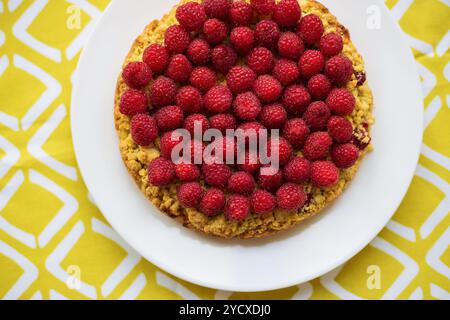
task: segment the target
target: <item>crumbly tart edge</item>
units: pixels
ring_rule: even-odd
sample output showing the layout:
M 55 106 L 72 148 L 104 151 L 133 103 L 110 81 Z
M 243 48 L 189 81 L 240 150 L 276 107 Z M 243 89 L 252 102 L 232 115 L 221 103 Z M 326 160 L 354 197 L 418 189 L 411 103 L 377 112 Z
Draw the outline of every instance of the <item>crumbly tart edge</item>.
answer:
M 293 227 L 318 214 L 340 196 L 355 175 L 365 155 L 373 149 L 371 144 L 362 153 L 356 164 L 352 167 L 341 171 L 340 180 L 336 186 L 326 189 L 318 189 L 309 184 L 305 185 L 305 190 L 312 195 L 307 205 L 297 212 L 287 212 L 279 210 L 262 216 L 251 215 L 243 222 L 228 221 L 223 214 L 212 218 L 207 217 L 194 209 L 185 209 L 179 204 L 176 195 L 178 183 L 162 188 L 149 185 L 147 174 L 147 164 L 153 159 L 159 156 L 159 138 L 149 147 L 139 147 L 132 140 L 130 130 L 130 119 L 119 112 L 119 105 L 120 97 L 127 88 L 119 74 L 116 88 L 114 114 L 116 129 L 119 137 L 121 155 L 127 169 L 141 190 L 150 201 L 154 205 L 161 211 L 181 223 L 186 227 L 210 235 L 223 238 L 240 238 L 245 239 L 265 237 Z M 351 41 L 349 31 L 331 14 L 327 8 L 317 1 L 300 0 L 303 15 L 310 13 L 316 13 L 321 17 L 325 27 L 325 32 L 337 32 L 343 36 L 344 42 L 344 54 L 352 60 L 355 72 L 365 72 L 363 59 Z M 151 22 L 144 31 L 135 41 L 124 63 L 140 60 L 144 50 L 151 42 L 163 43 L 163 35 L 167 27 L 176 23 L 175 12 L 176 6 L 161 19 Z M 363 129 L 363 124 L 369 125 L 366 129 L 369 133 L 374 121 L 372 113 L 373 105 L 373 97 L 367 81 L 361 86 L 356 85 L 358 81 L 354 75 L 347 87 L 355 96 L 357 103 L 354 113 L 348 118 L 353 124 L 356 129 Z M 180 4 L 190 1 L 182 0 Z

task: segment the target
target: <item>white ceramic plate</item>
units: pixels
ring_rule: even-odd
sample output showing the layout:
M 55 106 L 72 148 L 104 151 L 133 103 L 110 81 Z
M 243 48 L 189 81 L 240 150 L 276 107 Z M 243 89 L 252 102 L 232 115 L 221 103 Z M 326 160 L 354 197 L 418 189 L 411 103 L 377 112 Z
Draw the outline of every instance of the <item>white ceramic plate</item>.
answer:
M 259 291 L 283 288 L 313 279 L 341 265 L 360 251 L 377 235 L 390 219 L 404 196 L 412 179 L 418 158 L 422 135 L 422 118 L 423 114 L 420 84 L 412 54 L 403 39 L 400 30 L 381 1 L 373 0 L 327 0 L 323 2 L 351 32 L 352 39 L 366 60 L 369 82 L 374 92 L 377 122 L 373 134 L 374 152 L 367 157 L 350 187 L 328 210 L 295 230 L 262 240 L 228 241 L 209 238 L 186 229 L 157 210 L 141 193 L 127 172 L 119 154 L 118 142 L 113 121 L 113 102 L 116 80 L 124 60 L 134 40 L 151 20 L 162 17 L 177 1 L 114 0 L 93 32 L 80 60 L 73 92 L 71 113 L 72 131 L 77 158 L 83 177 L 99 208 L 117 232 L 144 257 L 159 267 L 178 277 L 203 286 L 232 291 Z M 367 27 L 368 18 L 376 19 L 379 13 L 380 28 L 373 30 Z

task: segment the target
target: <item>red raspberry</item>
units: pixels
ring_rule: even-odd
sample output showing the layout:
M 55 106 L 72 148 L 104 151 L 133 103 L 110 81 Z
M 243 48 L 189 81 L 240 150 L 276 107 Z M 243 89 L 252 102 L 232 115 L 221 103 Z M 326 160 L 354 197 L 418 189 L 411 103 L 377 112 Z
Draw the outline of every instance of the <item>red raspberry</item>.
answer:
M 172 157 L 172 151 L 178 144 L 182 142 L 182 137 L 177 137 L 172 130 L 163 134 L 160 141 L 160 151 L 162 156 L 167 159 L 171 159 Z
M 255 28 L 255 38 L 257 43 L 261 46 L 271 49 L 275 48 L 277 44 L 280 37 L 280 31 L 278 25 L 274 21 L 270 20 L 263 20 L 258 22 Z
M 299 115 L 303 114 L 306 109 L 309 105 L 311 101 L 311 97 L 309 93 L 306 88 L 300 85 L 292 85 L 285 90 L 283 97 L 283 104 L 287 111 L 292 114 Z
M 332 140 L 327 132 L 315 132 L 310 135 L 306 140 L 305 144 L 302 151 L 304 156 L 309 160 L 313 161 L 323 159 L 327 157 L 329 153 L 330 149 L 332 145 Z
M 209 45 L 205 40 L 197 38 L 191 42 L 187 50 L 187 55 L 191 61 L 195 64 L 200 65 L 204 65 L 208 63 L 211 57 L 211 50 Z
M 295 33 L 291 32 L 285 32 L 281 34 L 278 43 L 278 48 L 279 54 L 283 57 L 293 59 L 299 59 L 303 53 L 305 48 L 303 42 Z
M 250 151 L 246 151 L 244 154 L 244 163 L 239 164 L 240 171 L 241 170 L 251 174 L 257 173 L 261 166 L 257 153 L 253 151 L 249 152 Z
M 150 100 L 152 104 L 155 108 L 159 108 L 171 104 L 175 101 L 175 97 L 177 92 L 177 87 L 175 83 L 172 79 L 162 76 L 160 76 L 153 82 L 150 88 Z
M 181 127 L 183 123 L 184 118 L 182 109 L 177 106 L 167 106 L 160 109 L 156 112 L 154 116 L 157 123 L 159 129 L 163 132 L 174 130 Z
M 166 30 L 164 38 L 164 43 L 169 52 L 175 54 L 179 53 L 183 53 L 188 47 L 190 42 L 190 35 L 185 29 L 178 25 L 172 25 Z
M 152 78 L 152 72 L 150 68 L 146 63 L 140 62 L 129 62 L 125 67 L 122 73 L 122 77 L 125 83 L 130 87 L 136 89 L 141 89 L 147 86 L 150 82 Z
M 250 213 L 250 203 L 248 198 L 244 196 L 240 195 L 233 195 L 228 198 L 228 200 L 226 204 L 226 217 L 230 220 L 238 221 L 242 221 L 246 219 Z
M 196 139 L 192 139 L 188 144 L 189 149 L 188 153 L 181 152 L 180 156 L 182 157 L 183 162 L 187 162 L 192 163 L 198 165 L 200 165 L 204 163 L 204 153 L 206 146 L 203 142 Z M 177 159 L 176 158 L 172 161 L 176 161 Z M 189 158 L 190 155 L 190 160 Z
M 325 69 L 325 73 L 336 85 L 341 86 L 345 85 L 352 78 L 353 72 L 353 66 L 351 60 L 344 56 L 336 56 L 331 58 L 326 62 Z
M 330 187 L 336 184 L 339 180 L 339 171 L 337 167 L 330 161 L 316 161 L 311 166 L 311 179 L 313 183 L 316 187 L 325 188 Z
M 263 125 L 269 129 L 278 129 L 282 128 L 287 120 L 287 112 L 281 104 L 274 104 L 263 107 L 260 116 L 260 121 Z
M 320 41 L 320 45 L 319 46 L 321 51 L 324 55 L 325 56 L 329 57 L 337 55 L 341 53 L 343 49 L 343 41 L 342 37 L 338 34 L 334 32 L 333 32 L 323 36 Z
M 200 165 L 204 163 L 205 156 L 205 152 L 206 144 L 202 141 L 196 138 L 194 138 L 190 141 L 189 146 L 190 148 L 189 152 L 190 153 L 185 155 L 183 153 L 183 158 L 188 158 L 189 155 L 191 156 L 191 163 L 194 163 Z
M 200 203 L 199 208 L 202 213 L 210 217 L 214 216 L 220 213 L 225 205 L 225 194 L 220 190 L 215 188 L 211 188 L 206 191 Z
M 297 0 L 281 0 L 276 6 L 273 16 L 274 21 L 278 23 L 279 26 L 284 27 L 288 27 L 293 26 L 297 24 L 301 17 L 301 9 L 299 4 Z
M 263 16 L 271 16 L 275 10 L 276 5 L 275 0 L 251 0 L 251 5 L 256 12 L 260 15 Z
M 253 12 L 252 8 L 250 4 L 244 1 L 238 0 L 240 1 L 234 1 L 231 5 L 230 11 L 229 13 L 231 22 L 236 26 L 242 25 L 243 26 L 250 25 L 252 21 L 253 16 Z
M 250 142 L 251 138 L 256 138 L 256 141 L 258 141 L 259 135 L 261 130 L 266 128 L 260 123 L 258 122 L 247 122 L 240 125 L 239 124 L 238 130 L 239 130 L 236 134 L 237 138 L 243 137 L 241 138 L 244 139 L 245 137 L 245 143 L 247 146 Z
M 252 195 L 250 198 L 251 209 L 253 213 L 257 215 L 261 215 L 272 212 L 275 209 L 276 205 L 276 200 L 274 196 L 270 193 L 264 190 L 256 190 Z
M 256 79 L 256 75 L 253 70 L 245 66 L 234 66 L 228 73 L 226 77 L 227 85 L 233 94 L 237 94 L 251 90 L 253 86 Z
M 207 18 L 204 7 L 200 4 L 196 2 L 189 2 L 179 6 L 176 11 L 176 18 L 182 27 L 183 27 L 188 31 L 200 31 L 203 25 Z
M 251 194 L 253 191 L 255 187 L 255 182 L 253 176 L 245 172 L 241 171 L 237 172 L 232 175 L 228 182 L 228 190 L 232 193 L 247 195 Z
M 201 94 L 198 89 L 191 86 L 185 86 L 180 88 L 175 98 L 176 104 L 182 109 L 185 114 L 190 114 L 197 113 L 201 111 L 203 107 L 203 99 Z
M 262 102 L 266 103 L 270 103 L 275 101 L 279 99 L 282 93 L 283 88 L 278 80 L 273 77 L 269 75 L 264 75 L 258 77 L 254 84 L 254 90 L 256 94 Z
M 355 164 L 358 159 L 359 155 L 359 149 L 354 145 L 350 143 L 339 145 L 334 147 L 331 153 L 332 160 L 338 168 L 350 168 Z
M 182 206 L 186 208 L 196 208 L 200 203 L 202 199 L 204 192 L 201 186 L 198 182 L 187 182 L 189 183 L 182 184 L 179 188 L 177 193 L 177 197 Z
M 216 152 L 212 155 L 213 159 L 204 159 L 210 163 L 222 163 L 220 162 L 227 163 L 229 159 L 229 161 L 234 161 L 236 157 L 237 151 L 237 147 L 236 140 L 234 136 L 222 136 L 224 137 L 219 137 L 214 140 L 211 144 Z
M 228 110 L 232 106 L 233 97 L 228 87 L 221 85 L 217 85 L 209 90 L 204 97 L 204 103 L 207 110 L 213 113 L 222 113 Z
M 253 49 L 254 45 L 254 33 L 252 29 L 248 27 L 244 27 L 240 26 L 242 27 L 237 27 L 233 29 L 230 35 L 230 41 L 234 48 L 239 54 L 244 55 L 248 53 Z
M 287 121 L 283 129 L 283 137 L 288 141 L 289 141 L 294 148 L 301 148 L 306 140 L 306 139 L 310 132 L 309 128 L 303 120 L 299 118 L 294 118 Z
M 174 165 L 171 161 L 163 157 L 159 157 L 151 161 L 148 166 L 148 179 L 151 184 L 155 186 L 165 186 L 173 182 L 175 178 L 175 174 Z
M 195 139 L 192 139 L 189 143 L 190 150 L 189 151 L 191 157 L 190 162 L 196 164 L 202 164 L 203 160 L 205 145 L 203 142 Z M 183 157 L 187 157 L 189 155 L 183 155 Z
M 175 171 L 176 175 L 180 181 L 185 182 L 190 182 L 195 181 L 199 179 L 201 175 L 200 169 L 195 164 L 187 163 L 181 163 L 176 165 L 175 166 Z
M 352 138 L 353 131 L 353 127 L 352 123 L 348 120 L 342 117 L 336 116 L 334 116 L 329 119 L 328 124 L 328 131 L 330 135 L 333 139 L 334 140 L 339 143 L 344 143 L 349 142 Z
M 274 64 L 274 58 L 272 52 L 266 48 L 262 47 L 257 47 L 251 51 L 247 58 L 247 65 L 254 71 L 259 75 L 269 73 L 272 71 Z
M 297 63 L 293 61 L 286 59 L 281 59 L 277 61 L 273 70 L 273 74 L 275 78 L 279 80 L 282 85 L 286 86 L 295 83 L 298 79 L 300 75 L 300 71 L 299 71 Z
M 234 163 L 237 153 L 237 145 L 236 140 L 234 136 L 224 136 L 216 138 L 210 145 L 214 148 L 214 154 L 212 155 L 213 159 L 204 159 L 210 163 L 222 163 L 220 162 L 226 163 L 230 161 Z
M 320 51 L 316 50 L 306 50 L 301 57 L 299 63 L 299 68 L 301 73 L 304 78 L 309 78 L 319 73 L 323 70 L 325 63 L 324 57 Z
M 258 185 L 262 188 L 270 192 L 276 192 L 276 191 L 283 183 L 283 174 L 281 170 L 276 170 L 272 168 L 270 168 L 270 165 L 268 165 L 263 168 L 267 169 L 264 172 L 262 168 L 258 175 Z
M 217 71 L 225 75 L 236 63 L 238 58 L 236 53 L 231 47 L 224 45 L 219 45 L 213 49 L 212 56 L 213 65 Z
M 234 114 L 240 119 L 246 121 L 252 121 L 256 120 L 258 116 L 261 111 L 261 104 L 259 100 L 253 92 L 248 92 L 240 94 L 236 97 L 234 103 Z
M 169 60 L 169 52 L 165 47 L 158 44 L 152 44 L 146 48 L 143 54 L 143 61 L 149 66 L 153 73 L 158 74 L 163 73 L 168 64 Z
M 146 93 L 135 89 L 130 89 L 125 92 L 121 97 L 119 105 L 119 109 L 121 113 L 130 117 L 131 117 L 137 114 L 144 113 L 148 112 L 149 101 L 148 97 Z
M 182 137 L 176 137 L 176 136 L 173 131 L 169 131 L 169 132 L 164 133 L 161 138 L 161 140 L 159 144 L 159 148 L 161 152 L 161 156 L 162 156 L 167 159 L 171 159 L 172 157 L 172 151 L 181 141 L 182 143 Z
M 213 116 L 209 119 L 211 128 L 220 130 L 223 134 L 225 134 L 227 129 L 232 129 L 232 130 L 236 129 L 237 125 L 237 121 L 235 117 L 231 114 L 218 114 Z
M 223 22 L 217 19 L 210 19 L 205 22 L 205 23 L 203 27 L 203 31 L 205 38 L 210 44 L 215 45 L 220 43 L 224 41 L 226 38 L 228 34 L 228 29 L 227 25 Z
M 251 132 L 255 132 L 258 136 L 261 130 L 266 128 L 260 123 L 258 122 L 247 122 L 245 123 L 241 123 L 243 124 L 239 125 L 238 129 L 242 130 L 245 133 L 243 134 L 247 134 Z
M 332 89 L 332 85 L 330 81 L 325 75 L 321 74 L 317 74 L 309 79 L 307 87 L 308 87 L 308 90 L 313 98 L 317 100 L 322 100 L 326 99 L 326 98 Z
M 334 113 L 341 116 L 350 115 L 355 108 L 356 100 L 352 93 L 348 90 L 344 88 L 337 88 L 332 90 L 328 97 L 327 96 L 326 102 L 330 110 Z
M 181 152 L 178 154 L 173 154 L 172 161 L 176 162 L 180 160 L 181 157 L 183 162 L 187 162 L 195 164 L 202 164 L 203 162 L 205 148 L 205 144 L 201 141 L 196 139 L 189 140 L 186 146 L 188 148 L 187 153 Z M 183 143 L 185 142 L 182 139 Z M 183 151 L 185 150 L 180 150 Z
M 204 0 L 203 3 L 206 13 L 209 17 L 223 20 L 227 20 L 229 15 L 229 11 L 231 6 L 231 0 Z
M 281 209 L 291 211 L 296 211 L 304 206 L 307 200 L 307 196 L 303 189 L 299 186 L 293 183 L 287 183 L 280 187 L 276 194 L 278 207 Z
M 206 67 L 196 67 L 192 72 L 190 76 L 190 84 L 203 92 L 205 92 L 212 88 L 212 87 L 216 85 L 217 81 L 217 77 L 214 71 Z
M 331 116 L 331 113 L 328 107 L 325 103 L 321 101 L 316 101 L 318 102 L 314 102 L 308 107 L 303 116 L 303 118 L 306 123 L 311 129 L 315 131 L 320 130 L 326 130 L 328 121 Z
M 309 161 L 304 158 L 300 157 L 295 157 L 285 166 L 283 172 L 285 180 L 289 182 L 300 184 L 306 182 L 310 178 L 311 170 L 311 165 Z
M 171 59 L 167 68 L 165 75 L 175 81 L 180 83 L 185 82 L 189 79 L 192 68 L 192 64 L 185 55 L 181 54 L 175 54 Z
M 268 151 L 268 155 L 273 157 L 274 156 L 278 153 L 278 159 L 281 166 L 285 165 L 293 156 L 293 148 L 291 144 L 284 138 L 280 136 L 278 143 L 276 143 L 275 139 L 271 139 L 268 144 L 267 147 Z
M 187 117 L 184 122 L 184 129 L 188 130 L 192 137 L 194 137 L 195 133 L 195 126 L 197 122 L 197 126 L 202 130 L 200 131 L 203 137 L 204 132 L 209 129 L 209 122 L 206 116 L 202 114 L 192 114 Z
M 298 35 L 302 38 L 305 43 L 309 45 L 313 45 L 317 43 L 321 38 L 324 32 L 324 27 L 320 17 L 314 14 L 309 14 L 301 19 L 297 27 L 297 31 Z
M 158 136 L 158 128 L 156 122 L 154 118 L 146 114 L 138 114 L 132 118 L 131 125 L 131 134 L 133 139 L 136 144 L 143 146 L 147 146 L 151 144 Z
M 225 164 L 214 163 L 212 164 L 204 164 L 202 170 L 205 178 L 205 182 L 211 186 L 221 188 L 225 188 L 230 178 L 232 173 L 230 168 Z

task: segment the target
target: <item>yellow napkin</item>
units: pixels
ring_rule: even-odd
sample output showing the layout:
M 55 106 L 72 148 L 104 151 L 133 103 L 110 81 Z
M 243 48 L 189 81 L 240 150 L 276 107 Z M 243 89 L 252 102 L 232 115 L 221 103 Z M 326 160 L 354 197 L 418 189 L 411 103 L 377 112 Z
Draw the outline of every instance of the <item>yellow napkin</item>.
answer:
M 422 153 L 416 175 L 408 193 L 394 218 L 372 243 L 343 267 L 311 282 L 279 291 L 250 294 L 223 292 L 196 286 L 172 277 L 141 258 L 122 241 L 108 225 L 90 198 L 77 167 L 71 141 L 69 114 L 72 78 L 82 48 L 94 20 L 99 18 L 110 0 L 77 1 L 77 7 L 71 1 L 41 0 L 0 0 L 0 298 L 19 299 L 118 299 L 230 298 L 323 299 L 356 298 L 414 298 L 418 299 L 449 298 L 450 284 L 450 217 L 450 58 L 450 6 L 447 0 L 388 0 L 387 4 L 405 32 L 416 57 L 425 97 L 425 132 Z

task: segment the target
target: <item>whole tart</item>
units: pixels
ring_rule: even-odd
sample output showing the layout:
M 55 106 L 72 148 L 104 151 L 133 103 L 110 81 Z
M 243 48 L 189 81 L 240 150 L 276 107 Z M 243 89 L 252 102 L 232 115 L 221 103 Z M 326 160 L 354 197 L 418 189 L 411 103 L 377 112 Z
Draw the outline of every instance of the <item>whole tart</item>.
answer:
M 355 175 L 365 155 L 372 150 L 370 134 L 374 119 L 372 114 L 373 104 L 372 93 L 367 82 L 363 59 L 351 41 L 349 32 L 329 11 L 325 6 L 315 1 L 299 0 L 302 19 L 308 15 L 313 14 L 319 17 L 324 27 L 324 34 L 337 33 L 342 37 L 343 45 L 341 54 L 352 61 L 353 71 L 351 78 L 344 86 L 355 98 L 355 107 L 351 113 L 345 116 L 353 125 L 353 135 L 350 142 L 359 148 L 359 158 L 349 167 L 339 169 L 339 178 L 331 187 L 317 187 L 310 179 L 300 185 L 307 197 L 300 209 L 287 211 L 277 208 L 270 212 L 263 214 L 248 213 L 244 219 L 234 220 L 225 214 L 225 208 L 216 216 L 207 216 L 197 208 L 186 208 L 181 205 L 177 195 L 181 182 L 175 179 L 165 186 L 153 186 L 149 181 L 148 164 L 161 156 L 160 144 L 162 132 L 147 146 L 138 145 L 133 139 L 131 131 L 131 117 L 120 113 L 121 96 L 131 88 L 125 83 L 123 75 L 119 75 L 115 97 L 114 119 L 120 142 L 120 151 L 126 167 L 141 190 L 154 206 L 186 227 L 210 235 L 226 238 L 258 238 L 267 236 L 289 229 L 318 214 L 342 193 Z M 135 41 L 124 63 L 124 68 L 131 62 L 142 61 L 144 50 L 152 44 L 164 45 L 165 32 L 170 26 L 179 24 L 176 17 L 177 7 L 189 2 L 184 0 L 160 20 L 152 21 Z M 209 188 L 202 175 L 198 181 L 205 190 Z M 138 90 L 148 94 L 151 82 Z M 155 108 L 149 102 L 147 114 L 153 115 Z M 294 149 L 295 156 L 302 157 L 302 149 Z M 219 82 L 226 85 L 225 77 L 219 74 Z M 254 18 L 258 15 L 253 12 L 253 19 L 266 19 L 268 17 Z M 199 35 L 190 31 L 192 39 Z M 226 187 L 223 192 L 229 197 Z M 255 21 L 249 27 L 253 29 Z M 178 88 L 186 84 L 177 84 Z M 217 0 L 206 0 L 211 3 Z M 159 76 L 154 73 L 153 79 Z M 300 78 L 299 83 L 306 81 Z M 332 161 L 329 154 L 327 160 Z M 241 58 L 238 63 L 246 60 Z M 318 49 L 318 44 L 313 48 Z

